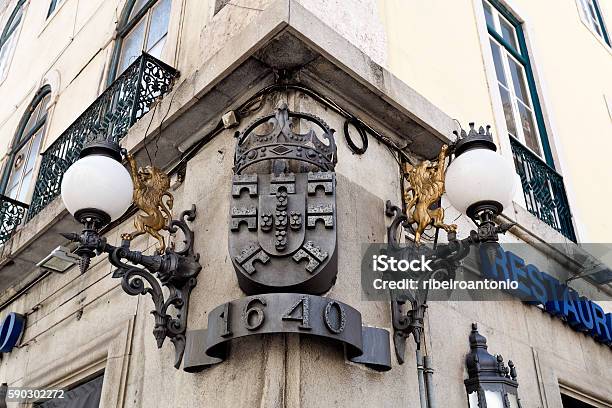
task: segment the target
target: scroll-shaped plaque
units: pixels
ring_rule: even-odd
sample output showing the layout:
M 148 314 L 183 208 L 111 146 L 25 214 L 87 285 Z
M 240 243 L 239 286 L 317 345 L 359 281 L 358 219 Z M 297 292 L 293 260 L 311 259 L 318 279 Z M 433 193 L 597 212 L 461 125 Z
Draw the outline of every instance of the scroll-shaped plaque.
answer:
M 248 294 L 276 292 L 302 292 L 314 294 L 324 293 L 332 286 L 337 274 L 336 239 L 336 178 L 334 170 L 336 159 L 336 147 L 332 130 L 318 117 L 306 113 L 290 112 L 283 103 L 275 113 L 256 120 L 238 135 L 231 192 L 230 215 L 229 250 L 241 289 Z M 300 122 L 309 123 L 313 128 L 304 133 L 297 133 L 293 130 L 299 127 Z M 267 126 L 272 129 L 265 133 L 255 133 L 260 126 Z
M 352 362 L 363 364 L 378 371 L 387 371 L 391 369 L 391 364 L 389 334 L 388 330 L 362 325 L 361 314 L 355 309 L 341 302 L 328 298 L 303 294 L 281 293 L 251 296 L 223 304 L 210 311 L 208 318 L 208 328 L 188 332 L 184 361 L 184 370 L 188 372 L 196 372 L 224 361 L 228 356 L 228 346 L 230 341 L 236 338 L 254 335 L 277 333 L 296 333 L 321 337 L 344 343 L 347 357 Z

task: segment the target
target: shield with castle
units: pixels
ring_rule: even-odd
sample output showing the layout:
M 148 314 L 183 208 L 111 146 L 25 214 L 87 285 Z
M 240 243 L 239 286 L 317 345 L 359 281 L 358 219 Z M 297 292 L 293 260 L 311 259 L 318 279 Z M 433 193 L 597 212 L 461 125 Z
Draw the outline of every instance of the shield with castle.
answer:
M 231 193 L 230 214 L 229 252 L 242 290 L 248 294 L 279 292 L 296 292 L 318 294 L 325 292 L 333 285 L 337 272 L 336 243 L 336 179 L 334 170 L 337 159 L 333 131 L 322 119 L 310 114 L 290 111 L 283 102 L 273 113 L 255 120 L 238 134 Z

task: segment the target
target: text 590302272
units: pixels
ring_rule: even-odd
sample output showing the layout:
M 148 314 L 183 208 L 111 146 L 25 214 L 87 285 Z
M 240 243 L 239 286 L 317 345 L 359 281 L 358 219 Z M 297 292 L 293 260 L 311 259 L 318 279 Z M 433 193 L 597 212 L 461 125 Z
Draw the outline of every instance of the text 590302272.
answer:
M 6 402 L 32 402 L 41 400 L 56 399 L 62 399 L 65 395 L 65 390 L 61 389 L 45 389 L 17 387 L 9 387 L 6 391 Z

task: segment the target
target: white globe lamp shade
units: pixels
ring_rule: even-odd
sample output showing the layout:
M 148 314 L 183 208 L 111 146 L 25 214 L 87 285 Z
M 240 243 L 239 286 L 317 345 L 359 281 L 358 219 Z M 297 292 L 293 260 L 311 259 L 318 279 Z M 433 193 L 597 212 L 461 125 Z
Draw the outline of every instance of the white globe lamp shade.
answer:
M 132 202 L 133 190 L 133 185 L 130 174 L 120 161 L 119 147 L 115 144 L 103 142 L 84 148 L 80 159 L 70 166 L 64 175 L 61 185 L 61 191 L 62 199 L 68 211 L 81 222 L 84 215 L 89 214 L 99 214 L 101 223 L 105 224 L 118 218 L 126 211 Z
M 514 195 L 514 182 L 515 172 L 513 167 L 499 154 L 491 150 L 480 148 L 467 151 L 452 161 L 446 172 L 445 183 L 447 196 L 451 204 L 462 213 L 470 215 L 467 210 L 480 203 L 488 202 L 498 206 L 500 211 L 511 202 Z
M 462 136 L 455 148 L 455 158 L 448 166 L 445 177 L 445 187 L 447 196 L 450 202 L 456 209 L 474 219 L 478 211 L 486 207 L 497 213 L 501 213 L 504 207 L 511 203 L 515 191 L 515 171 L 512 165 L 497 152 L 488 126 L 486 130 L 481 127 L 477 133 L 471 122 L 469 135 L 462 131 Z

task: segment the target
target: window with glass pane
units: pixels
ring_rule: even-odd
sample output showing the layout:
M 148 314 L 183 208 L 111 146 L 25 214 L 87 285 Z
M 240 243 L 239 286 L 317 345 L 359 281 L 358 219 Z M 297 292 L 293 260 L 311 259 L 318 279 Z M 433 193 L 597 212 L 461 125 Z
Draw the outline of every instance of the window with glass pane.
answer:
M 51 0 L 50 3 L 49 9 L 47 14 L 47 18 L 55 11 L 57 7 L 63 0 Z
M 41 145 L 45 133 L 47 113 L 47 108 L 50 97 L 50 88 L 46 87 L 39 91 L 22 119 L 20 127 L 15 137 L 7 165 L 5 177 L 6 182 L 4 191 L 4 195 L 22 202 L 29 201 L 33 185 L 35 168 Z
M 595 408 L 595 406 L 579 400 L 572 397 L 568 395 L 562 394 L 561 393 L 563 408 Z
M 13 10 L 0 36 L 0 82 L 6 77 L 11 56 L 16 45 L 18 29 L 23 15 L 23 5 L 26 0 L 19 0 L 16 6 Z
M 517 139 L 539 156 L 549 161 L 549 157 L 545 157 L 543 143 L 546 133 L 542 122 L 538 122 L 538 113 L 541 117 L 541 111 L 537 101 L 534 101 L 534 96 L 538 97 L 529 78 L 533 76 L 531 72 L 520 25 L 517 21 L 510 21 L 506 16 L 508 11 L 502 12 L 495 3 L 484 0 L 483 4 L 489 36 L 490 47 L 493 59 L 504 116 L 508 132 L 513 137 Z
M 611 44 L 597 0 L 577 0 L 581 17 L 582 19 L 589 28 L 609 45 Z
M 35 408 L 98 408 L 100 404 L 103 382 L 103 374 L 91 380 L 70 388 L 61 399 L 52 399 L 33 404 Z
M 119 28 L 120 36 L 121 37 L 118 50 L 117 66 L 115 72 L 115 76 L 119 75 L 134 61 L 144 52 L 148 53 L 157 58 L 160 58 L 167 36 L 169 19 L 171 6 L 171 0 L 134 0 L 127 2 L 124 20 Z

